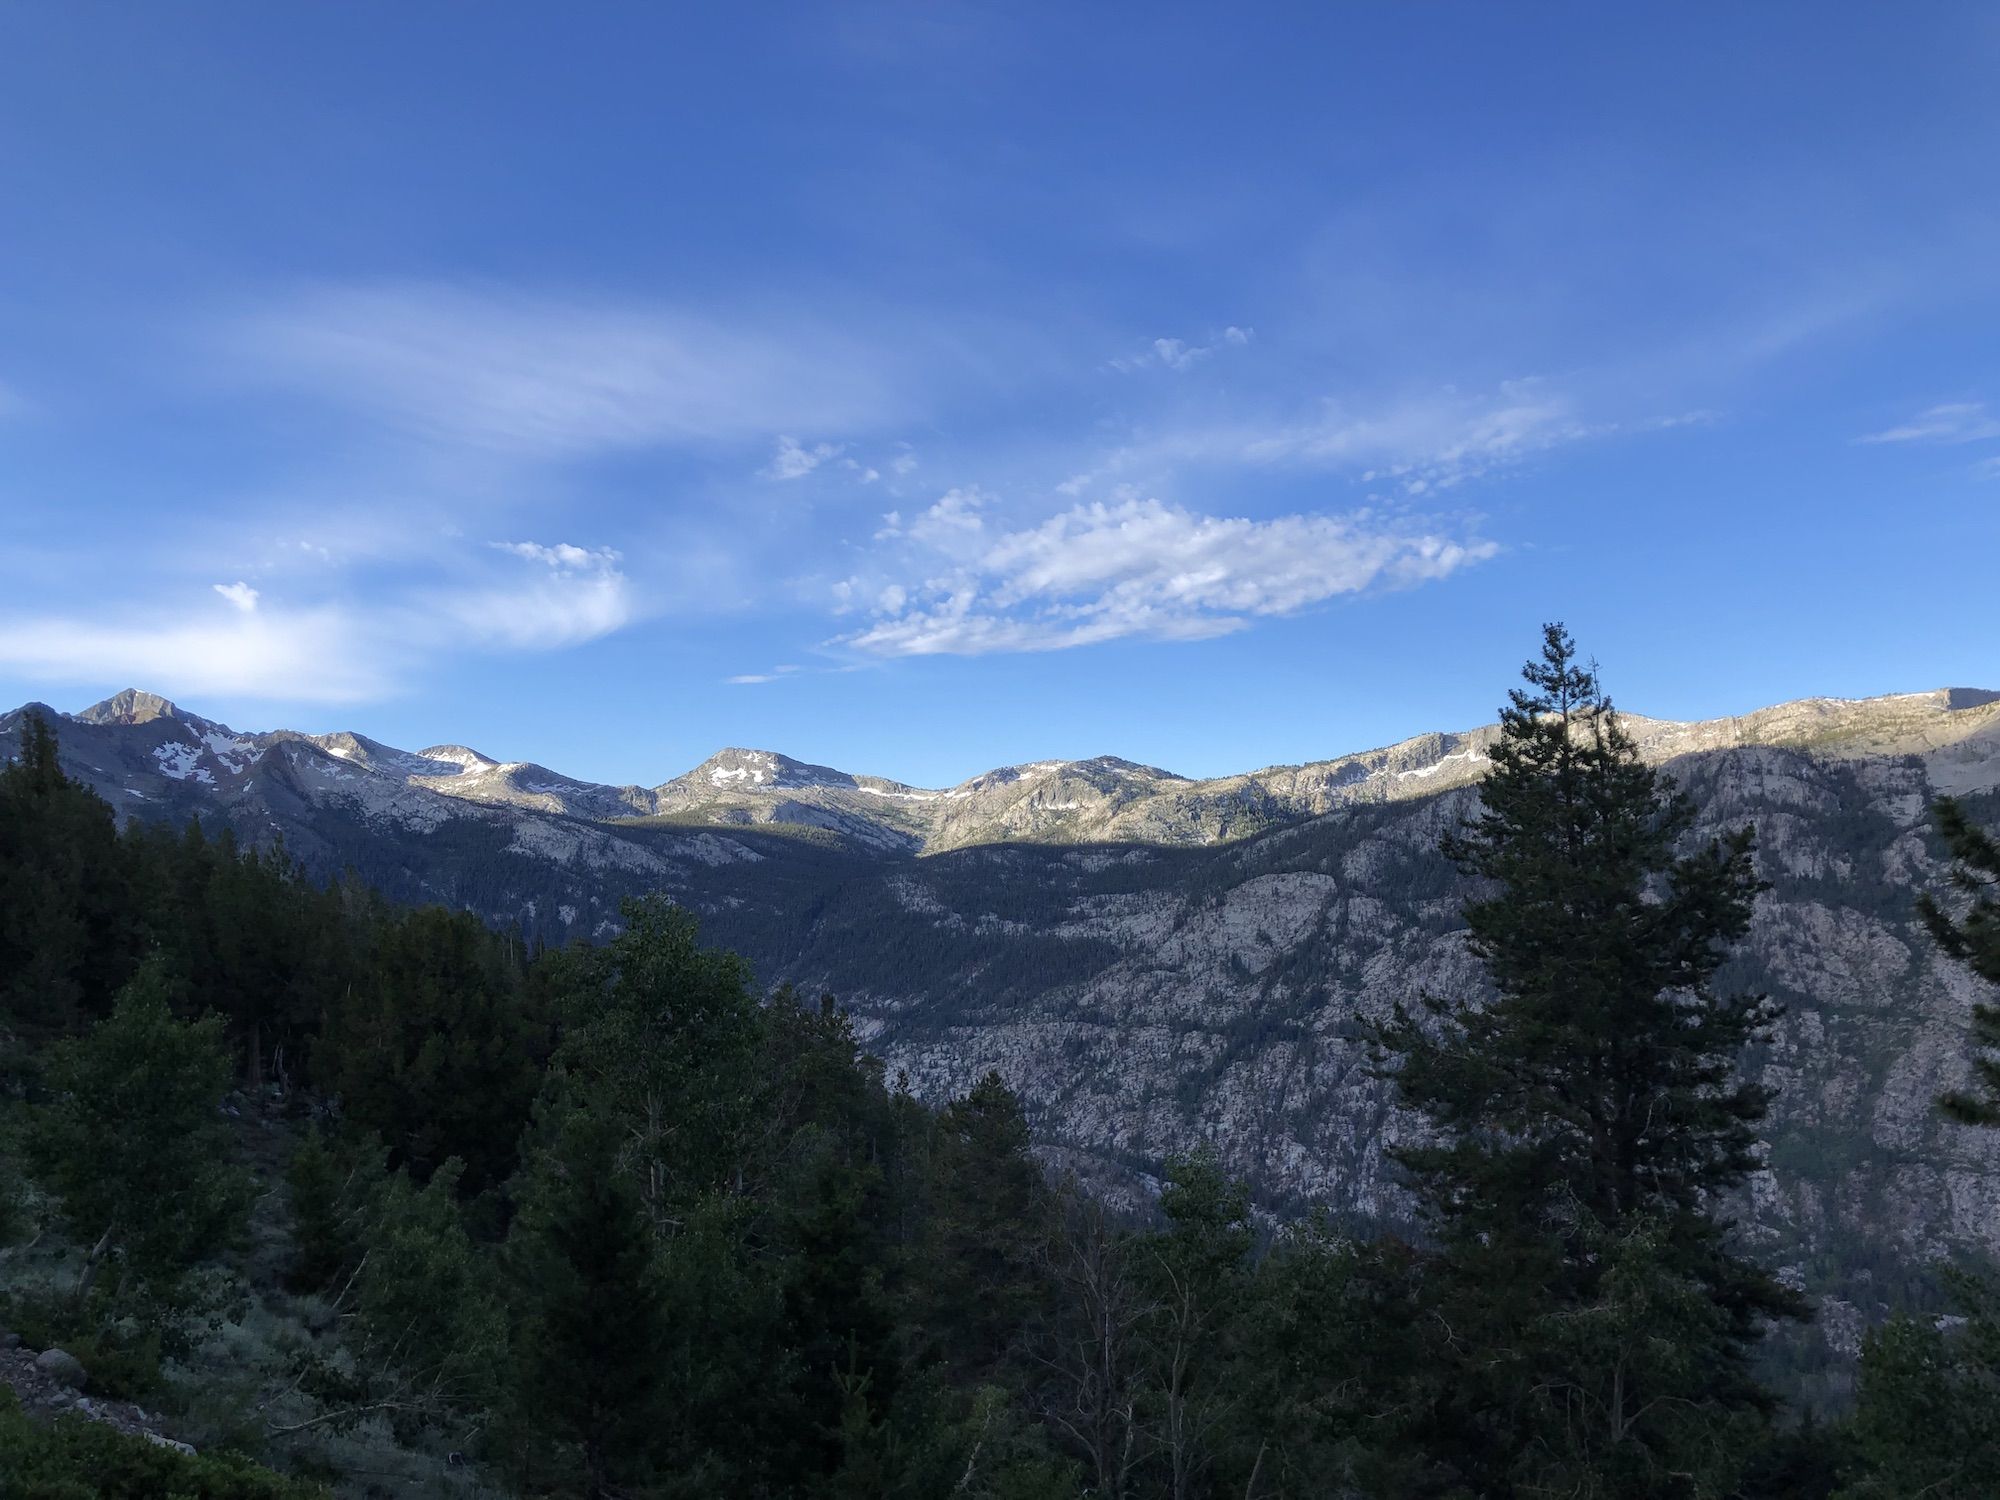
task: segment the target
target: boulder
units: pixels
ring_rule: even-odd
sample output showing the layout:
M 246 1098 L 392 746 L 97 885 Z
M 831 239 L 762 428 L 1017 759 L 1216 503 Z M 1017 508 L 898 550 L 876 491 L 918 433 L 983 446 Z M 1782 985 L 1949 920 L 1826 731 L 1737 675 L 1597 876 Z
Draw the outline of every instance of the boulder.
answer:
M 169 1438 L 155 1432 L 145 1431 L 141 1435 L 149 1442 L 175 1451 L 189 1457 L 197 1456 L 197 1450 L 189 1444 Z
M 58 1348 L 50 1348 L 40 1353 L 34 1361 L 36 1368 L 55 1380 L 74 1389 L 81 1389 L 87 1381 L 87 1373 L 83 1364 L 72 1355 Z

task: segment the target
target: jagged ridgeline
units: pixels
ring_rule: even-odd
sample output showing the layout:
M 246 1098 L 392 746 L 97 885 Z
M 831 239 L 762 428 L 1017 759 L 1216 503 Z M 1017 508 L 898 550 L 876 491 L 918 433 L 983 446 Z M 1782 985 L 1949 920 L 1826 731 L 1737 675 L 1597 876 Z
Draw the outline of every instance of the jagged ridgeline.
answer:
M 352 734 L 240 733 L 131 691 L 71 717 L 55 714 L 64 765 L 128 819 L 202 820 L 255 846 L 277 841 L 316 874 L 351 869 L 396 901 L 445 903 L 548 941 L 611 935 L 622 896 L 660 890 L 700 914 L 705 939 L 746 954 L 761 981 L 837 993 L 873 1049 L 922 1096 L 942 1100 L 995 1068 L 1023 1094 L 1043 1153 L 1134 1200 L 1171 1153 L 1211 1143 L 1273 1213 L 1319 1206 L 1393 1223 L 1405 1210 L 1384 1160 L 1399 1127 L 1358 1037 L 1397 1002 L 1482 982 L 1460 936 L 1461 886 L 1436 843 L 1466 812 L 1496 730 L 1426 735 L 1385 749 L 1202 782 L 1112 758 L 1006 767 L 948 789 L 924 789 L 735 749 L 656 787 L 594 785 L 452 745 L 408 753 Z M 1825 1299 L 1814 1337 L 1845 1353 L 1918 1265 L 1952 1246 L 2000 1247 L 2000 1138 L 1943 1125 L 1931 1101 L 1963 1080 L 1973 980 L 1937 955 L 1914 917 L 1914 894 L 1941 886 L 1947 865 L 1925 813 L 1935 793 L 1957 793 L 1979 821 L 2000 822 L 2000 694 L 1954 689 L 1859 701 L 1814 699 L 1704 724 L 1627 719 L 1641 750 L 1695 794 L 1704 833 L 1754 822 L 1766 892 L 1729 978 L 1766 988 L 1788 1009 L 1772 1043 L 1749 1060 L 1777 1095 L 1768 1127 L 1771 1170 L 1754 1181 L 1745 1212 L 1760 1255 Z M 0 748 L 11 752 L 20 714 L 0 720 Z

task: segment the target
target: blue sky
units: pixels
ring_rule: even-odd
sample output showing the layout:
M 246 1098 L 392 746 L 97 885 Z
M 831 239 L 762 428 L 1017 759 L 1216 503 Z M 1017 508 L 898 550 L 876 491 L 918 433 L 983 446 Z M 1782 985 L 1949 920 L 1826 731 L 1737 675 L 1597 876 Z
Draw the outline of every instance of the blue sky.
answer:
M 0 9 L 0 700 L 76 708 L 123 685 L 147 686 L 240 727 L 352 728 L 410 747 L 448 739 L 602 780 L 656 782 L 733 743 L 936 785 L 1020 759 L 1114 753 L 1200 775 L 1313 758 L 1489 718 L 1544 618 L 1566 619 L 1631 710 L 1697 718 L 1799 696 L 2000 684 L 2000 12 L 1983 5 L 1537 6 L 115 6 L 84 3 Z

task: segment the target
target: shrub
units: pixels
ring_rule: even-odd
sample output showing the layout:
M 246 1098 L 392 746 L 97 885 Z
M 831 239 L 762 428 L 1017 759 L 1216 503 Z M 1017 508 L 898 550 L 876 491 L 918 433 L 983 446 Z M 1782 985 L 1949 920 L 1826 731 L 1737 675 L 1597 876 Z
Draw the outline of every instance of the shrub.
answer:
M 11 1392 L 0 1387 L 0 1495 L 21 1500 L 223 1500 L 328 1500 L 329 1492 L 322 1487 L 285 1478 L 234 1454 L 189 1455 L 75 1416 L 63 1417 L 50 1426 L 36 1426 L 21 1413 Z
M 0 1321 L 20 1334 L 26 1346 L 38 1349 L 59 1347 L 79 1359 L 88 1373 L 88 1387 L 92 1394 L 137 1401 L 158 1392 L 162 1384 L 162 1351 L 159 1331 L 138 1327 L 128 1321 L 105 1325 L 95 1322 L 73 1297 L 46 1286 L 19 1289 L 0 1299 Z

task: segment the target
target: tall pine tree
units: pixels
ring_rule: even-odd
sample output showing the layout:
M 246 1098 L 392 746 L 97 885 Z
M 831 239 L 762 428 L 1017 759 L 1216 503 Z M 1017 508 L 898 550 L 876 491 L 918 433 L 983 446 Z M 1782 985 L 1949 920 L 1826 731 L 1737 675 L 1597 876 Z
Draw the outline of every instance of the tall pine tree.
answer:
M 558 1492 L 602 1500 L 645 1478 L 666 1443 L 662 1424 L 669 1322 L 654 1265 L 653 1237 L 636 1190 L 611 1168 L 614 1146 L 602 1123 L 576 1118 L 532 1176 L 509 1249 L 515 1276 L 514 1306 L 522 1315 L 512 1377 L 513 1423 L 517 1462 L 523 1462 L 531 1492 L 540 1478 L 556 1478 Z
M 1505 710 L 1479 812 L 1445 847 L 1483 892 L 1463 913 L 1494 994 L 1433 997 L 1423 1019 L 1401 1012 L 1376 1037 L 1403 1104 L 1425 1126 L 1425 1142 L 1399 1151 L 1436 1241 L 1433 1326 L 1456 1377 L 1431 1414 L 1432 1441 L 1478 1493 L 1613 1496 L 1713 1494 L 1738 1439 L 1769 1405 L 1748 1368 L 1764 1319 L 1804 1313 L 1798 1298 L 1732 1250 L 1720 1198 L 1755 1169 L 1766 1091 L 1737 1075 L 1742 1050 L 1765 1036 L 1777 1013 L 1762 995 L 1725 992 L 1715 979 L 1730 945 L 1745 934 L 1758 890 L 1749 829 L 1683 851 L 1694 819 L 1692 805 L 1645 764 L 1564 628 L 1553 624 Z
M 89 788 L 61 770 L 56 735 L 41 713 L 30 710 L 19 723 L 20 754 L 0 768 L 0 1015 L 33 1036 L 58 1035 L 105 1014 L 117 989 L 131 976 L 141 953 L 129 879 L 111 808 Z

